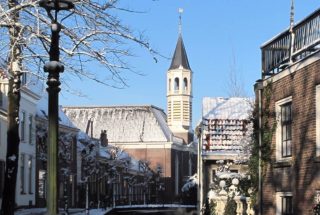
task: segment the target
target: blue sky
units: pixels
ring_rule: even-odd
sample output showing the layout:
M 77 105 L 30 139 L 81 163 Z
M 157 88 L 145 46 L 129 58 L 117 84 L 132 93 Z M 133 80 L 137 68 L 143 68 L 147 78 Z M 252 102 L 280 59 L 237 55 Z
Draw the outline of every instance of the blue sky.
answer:
M 289 27 L 290 0 L 187 0 L 123 0 L 122 4 L 130 8 L 146 12 L 139 14 L 132 14 L 122 13 L 118 14 L 122 21 L 135 29 L 142 31 L 149 40 L 153 48 L 168 57 L 172 57 L 178 36 L 178 8 L 183 8 L 182 21 L 182 33 L 190 65 L 193 71 L 193 125 L 200 119 L 202 98 L 206 96 L 213 97 L 228 97 L 228 82 L 230 75 L 230 68 L 232 64 L 239 80 L 243 85 L 246 96 L 253 96 L 253 83 L 260 78 L 261 70 L 261 59 L 260 46 L 265 42 Z M 134 105 L 151 104 L 166 110 L 166 73 L 171 61 L 164 58 L 158 58 L 157 64 L 146 50 L 132 48 L 136 56 L 126 60 L 133 66 L 135 70 L 144 74 L 143 76 L 128 73 L 126 76 L 129 87 L 124 89 L 115 89 L 107 87 L 85 80 L 73 80 L 71 84 L 77 89 L 82 91 L 87 97 L 81 97 L 70 94 L 62 88 L 60 99 L 60 105 L 100 105 Z M 320 0 L 295 0 L 295 22 L 299 21 L 312 12 L 320 7 Z M 235 64 L 232 63 L 235 58 Z

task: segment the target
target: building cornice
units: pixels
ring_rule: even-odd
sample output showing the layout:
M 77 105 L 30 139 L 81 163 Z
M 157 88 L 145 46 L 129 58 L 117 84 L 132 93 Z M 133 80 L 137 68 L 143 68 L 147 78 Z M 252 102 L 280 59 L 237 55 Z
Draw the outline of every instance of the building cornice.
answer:
M 24 93 L 22 94 L 27 96 L 25 98 L 31 101 L 36 101 L 40 100 L 41 97 L 40 96 L 29 89 L 25 87 L 21 87 L 21 92 Z

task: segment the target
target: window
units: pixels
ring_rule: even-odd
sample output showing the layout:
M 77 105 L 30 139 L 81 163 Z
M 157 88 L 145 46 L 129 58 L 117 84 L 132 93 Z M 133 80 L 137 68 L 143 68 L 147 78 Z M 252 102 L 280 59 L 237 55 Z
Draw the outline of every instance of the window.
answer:
M 179 161 L 177 156 L 176 154 L 175 163 L 175 195 L 178 195 L 179 193 Z
M 34 193 L 31 191 L 33 191 L 32 186 L 32 181 L 33 183 L 32 176 L 33 167 L 32 169 L 33 162 L 32 161 L 32 156 L 29 156 L 28 165 L 28 182 L 29 194 L 30 194 Z
M 1 86 L 0 88 L 0 107 L 3 107 L 3 92 L 1 90 Z
M 174 85 L 174 89 L 175 93 L 178 93 L 179 91 L 179 78 L 175 78 Z
M 292 97 L 290 96 L 275 103 L 276 111 L 277 126 L 276 129 L 276 159 L 279 161 L 284 160 L 291 159 L 292 153 Z
M 168 89 L 170 93 L 171 91 L 171 79 L 169 79 L 168 84 Z
M 29 115 L 29 124 L 28 128 L 29 126 L 28 130 L 29 134 L 28 133 L 29 139 L 29 143 L 32 144 L 33 144 L 33 116 L 31 115 Z
M 216 170 L 214 169 L 212 169 L 211 174 L 211 182 L 214 182 L 216 177 Z
M 27 82 L 27 73 L 26 72 L 22 72 L 21 79 L 21 85 L 25 85 Z
M 188 83 L 187 78 L 184 78 L 184 80 L 183 85 L 184 83 L 183 89 L 186 94 L 188 87 Z
M 24 154 L 21 154 L 20 167 L 20 177 L 21 193 L 24 194 L 25 192 L 25 168 L 24 164 L 25 156 Z
M 316 156 L 320 156 L 320 85 L 317 85 L 316 88 Z
M 20 130 L 21 134 L 20 132 L 21 137 L 20 137 L 22 142 L 23 141 L 25 140 L 25 118 L 26 116 L 25 112 L 22 112 L 21 115 L 20 126 Z
M 188 169 L 188 175 L 191 176 L 192 174 L 192 165 L 193 167 L 192 162 L 191 155 L 189 155 Z
M 281 106 L 281 129 L 282 135 L 281 133 L 282 144 L 281 151 L 282 157 L 288 157 L 292 156 L 292 148 L 291 144 L 292 138 L 292 110 L 291 112 L 292 103 L 290 102 Z
M 0 198 L 2 198 L 2 193 L 4 186 L 4 182 L 5 176 L 4 178 L 5 174 L 5 162 L 0 160 Z
M 292 196 L 283 196 L 282 199 L 282 213 L 280 214 L 285 215 L 291 215 L 292 213 Z
M 276 195 L 276 205 L 277 203 L 276 211 L 276 215 L 292 215 L 293 213 L 292 195 L 292 193 L 288 192 L 277 192 Z

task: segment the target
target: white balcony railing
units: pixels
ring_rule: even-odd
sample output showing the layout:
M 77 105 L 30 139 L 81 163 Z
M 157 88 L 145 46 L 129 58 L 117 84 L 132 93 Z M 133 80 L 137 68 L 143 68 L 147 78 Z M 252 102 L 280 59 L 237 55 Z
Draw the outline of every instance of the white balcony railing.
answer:
M 263 77 L 272 75 L 281 71 L 290 62 L 294 62 L 304 58 L 317 51 L 318 51 L 319 47 L 318 46 L 320 42 L 320 9 L 318 9 L 293 27 L 293 32 L 291 33 L 289 29 L 280 34 L 266 43 L 261 47 L 262 55 L 262 73 Z M 291 43 L 292 38 L 295 40 Z M 291 50 L 291 44 L 293 45 Z

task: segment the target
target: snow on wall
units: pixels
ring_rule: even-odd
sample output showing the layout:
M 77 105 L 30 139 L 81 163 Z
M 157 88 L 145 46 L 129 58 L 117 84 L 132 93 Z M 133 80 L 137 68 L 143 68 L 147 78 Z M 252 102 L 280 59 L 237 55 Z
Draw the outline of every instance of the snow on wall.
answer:
M 110 142 L 141 142 L 164 141 L 168 141 L 168 137 L 170 132 L 169 128 L 164 124 L 165 120 L 161 119 L 165 116 L 158 113 L 154 115 L 154 112 L 159 112 L 159 110 L 152 106 L 109 106 L 105 107 L 64 107 L 63 109 L 66 115 L 81 131 L 86 132 L 87 126 L 89 120 L 93 121 L 93 138 L 100 138 L 101 130 L 107 130 L 107 137 Z

